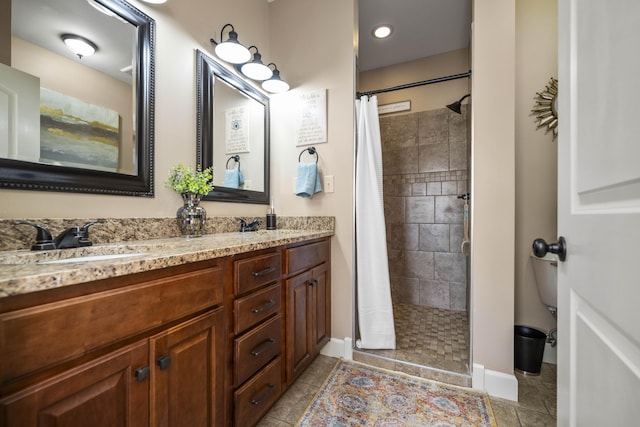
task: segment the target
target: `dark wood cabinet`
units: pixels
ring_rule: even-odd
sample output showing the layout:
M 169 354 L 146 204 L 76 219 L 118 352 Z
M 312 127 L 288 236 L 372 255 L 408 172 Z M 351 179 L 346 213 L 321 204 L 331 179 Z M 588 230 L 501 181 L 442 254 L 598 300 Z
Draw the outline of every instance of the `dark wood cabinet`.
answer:
M 25 427 L 40 426 L 74 427 L 81 426 L 113 427 L 118 426 L 148 426 L 148 412 L 149 388 L 148 379 L 136 380 L 135 371 L 147 367 L 149 355 L 147 341 L 142 341 L 83 364 L 0 400 L 0 425 Z
M 9 427 L 62 426 L 223 426 L 225 422 L 224 396 L 226 327 L 223 303 L 223 268 L 214 261 L 141 274 L 80 285 L 69 291 L 73 295 L 59 299 L 33 294 L 35 300 L 48 299 L 44 304 L 32 304 L 6 311 L 0 302 L 0 338 L 3 348 L 0 389 L 0 425 Z
M 331 299 L 329 256 L 329 239 L 306 245 L 285 249 L 287 262 L 284 270 L 295 274 L 285 280 L 287 306 L 286 339 L 286 372 L 287 384 L 291 384 L 319 353 L 322 348 L 330 339 L 331 327 L 330 309 Z
M 281 355 L 284 349 L 284 327 L 282 303 L 281 278 L 282 272 L 280 247 L 275 249 L 240 255 L 234 260 L 233 315 L 234 327 L 232 333 L 233 356 L 232 363 L 233 367 L 232 386 L 234 414 L 233 425 L 239 427 L 250 427 L 255 425 L 277 400 L 283 392 L 283 368 Z
M 151 396 L 150 401 L 150 426 L 224 426 L 224 420 L 224 336 L 224 326 L 223 309 L 219 308 L 208 313 L 179 325 L 151 338 L 151 358 L 153 373 L 150 379 Z
M 330 338 L 330 239 L 324 238 L 226 257 L 107 279 L 0 300 L 0 427 L 148 426 L 253 427 L 317 355 Z

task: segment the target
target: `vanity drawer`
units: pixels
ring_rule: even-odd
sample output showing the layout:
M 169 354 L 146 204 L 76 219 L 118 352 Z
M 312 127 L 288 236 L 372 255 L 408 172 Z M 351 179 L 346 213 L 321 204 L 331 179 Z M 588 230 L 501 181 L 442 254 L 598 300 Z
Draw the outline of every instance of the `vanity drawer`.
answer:
M 300 272 L 329 260 L 330 249 L 328 240 L 324 240 L 319 242 L 297 247 L 289 248 L 285 250 L 285 275 L 291 275 Z
M 279 357 L 273 361 L 261 372 L 234 393 L 235 409 L 235 425 L 240 426 L 252 426 L 256 424 L 275 402 L 280 397 L 282 390 L 282 365 L 281 358 Z
M 238 295 L 245 293 L 268 283 L 279 279 L 281 275 L 281 258 L 280 253 L 274 253 L 235 261 L 235 294 Z
M 223 300 L 223 271 L 220 266 L 188 272 L 124 287 L 0 314 L 0 346 L 2 353 L 0 360 L 0 381 L 5 381 L 76 358 L 93 350 L 182 318 L 209 307 L 221 304 Z
M 267 288 L 253 293 L 248 296 L 238 299 L 234 302 L 235 334 L 239 334 L 267 318 L 281 311 L 281 284 L 279 282 Z
M 234 347 L 234 359 L 235 363 L 234 374 L 234 383 L 236 387 L 240 385 L 258 371 L 272 359 L 281 353 L 282 341 L 282 316 L 279 315 L 259 326 L 235 340 Z

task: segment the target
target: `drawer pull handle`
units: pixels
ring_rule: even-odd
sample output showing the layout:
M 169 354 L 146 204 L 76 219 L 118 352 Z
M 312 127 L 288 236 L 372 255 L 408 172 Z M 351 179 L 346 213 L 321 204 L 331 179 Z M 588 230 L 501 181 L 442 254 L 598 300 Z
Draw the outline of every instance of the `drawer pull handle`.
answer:
M 157 364 L 160 368 L 162 370 L 168 369 L 171 363 L 171 357 L 169 356 L 165 356 L 157 359 Z
M 135 377 L 138 382 L 142 382 L 150 377 L 150 367 L 146 366 L 145 367 L 141 367 L 136 369 L 134 372 Z
M 270 347 L 275 344 L 276 340 L 270 338 L 266 340 L 253 350 L 251 351 L 251 355 L 255 356 L 259 356 L 265 353 L 268 349 Z
M 273 391 L 275 387 L 275 385 L 270 383 L 267 386 L 267 390 L 260 396 L 256 399 L 252 399 L 251 402 L 254 406 L 259 404 L 267 398 Z
M 268 309 L 274 306 L 275 304 L 275 300 L 271 299 L 267 302 L 267 303 L 260 307 L 252 309 L 251 312 L 256 314 L 259 313 L 263 312 Z
M 276 271 L 276 268 L 274 267 L 270 267 L 256 272 L 255 271 L 251 273 L 253 277 L 257 277 L 265 275 L 272 273 Z

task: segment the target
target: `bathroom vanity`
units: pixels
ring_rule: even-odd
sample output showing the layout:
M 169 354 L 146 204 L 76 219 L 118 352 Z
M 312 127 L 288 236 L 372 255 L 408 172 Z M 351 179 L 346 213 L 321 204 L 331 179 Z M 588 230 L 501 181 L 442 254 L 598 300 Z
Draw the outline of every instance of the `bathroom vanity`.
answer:
M 6 258 L 0 272 L 0 342 L 3 352 L 0 362 L 0 424 L 8 426 L 58 425 L 127 426 L 161 425 L 254 426 L 330 338 L 330 231 L 277 230 L 252 233 L 225 233 L 189 240 L 179 238 L 121 244 L 133 255 L 126 257 L 46 264 L 29 263 L 29 252 Z

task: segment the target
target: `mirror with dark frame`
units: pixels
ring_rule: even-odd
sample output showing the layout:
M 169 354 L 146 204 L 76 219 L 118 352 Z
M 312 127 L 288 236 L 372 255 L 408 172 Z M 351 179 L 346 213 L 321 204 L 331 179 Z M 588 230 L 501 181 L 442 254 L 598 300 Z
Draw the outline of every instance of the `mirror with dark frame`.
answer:
M 197 162 L 203 169 L 213 166 L 214 180 L 214 189 L 203 200 L 263 204 L 269 204 L 270 149 L 269 138 L 269 98 L 240 77 L 221 65 L 198 49 L 196 53 L 197 75 Z
M 0 32 L 0 37 L 11 37 L 10 64 L 0 64 L 0 124 L 8 124 L 0 127 L 0 188 L 153 197 L 154 71 L 154 20 L 124 0 L 11 0 L 11 34 Z M 89 40 L 95 49 L 95 55 L 74 54 L 62 43 L 69 33 Z

